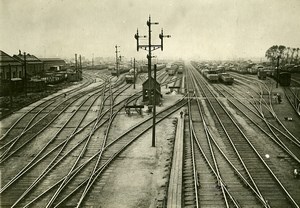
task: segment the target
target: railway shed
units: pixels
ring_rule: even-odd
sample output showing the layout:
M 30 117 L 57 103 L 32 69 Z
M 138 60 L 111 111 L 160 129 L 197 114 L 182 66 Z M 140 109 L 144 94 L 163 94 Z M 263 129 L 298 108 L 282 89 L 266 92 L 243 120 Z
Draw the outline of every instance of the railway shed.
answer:
M 64 70 L 66 66 L 66 62 L 62 59 L 58 58 L 40 58 L 40 59 L 43 63 L 44 70 L 47 72 L 54 71 L 55 71 L 55 69 L 58 71 Z
M 43 62 L 35 56 L 31 54 L 27 53 L 26 56 L 26 58 L 24 56 L 20 50 L 18 55 L 13 55 L 13 59 L 14 58 L 22 63 L 23 66 L 25 63 L 25 59 L 26 59 L 26 74 L 29 78 L 34 77 L 41 77 L 44 75 Z
M 156 81 L 156 82 L 154 82 L 154 78 L 150 77 L 150 79 L 148 79 L 142 84 L 143 92 L 143 102 L 150 102 L 147 104 L 153 104 L 153 93 L 152 91 L 154 84 L 155 83 L 156 89 L 156 96 L 155 105 L 157 105 L 161 103 L 162 94 L 161 93 L 161 88 L 160 83 Z M 151 90 L 151 98 L 149 101 L 148 94 L 148 90 Z
M 1 81 L 8 80 L 11 78 L 20 78 L 22 79 L 24 75 L 23 71 L 23 67 L 22 63 L 18 60 L 12 57 L 6 53 L 0 50 L 0 77 Z
M 11 83 L 12 87 L 11 88 L 13 92 L 20 91 L 22 90 L 23 86 L 23 81 L 22 81 L 24 77 L 23 67 L 21 62 L 10 56 L 6 53 L 0 50 L 0 81 L 1 79 L 0 86 L 0 94 L 1 96 L 6 95 L 9 93 L 9 87 Z

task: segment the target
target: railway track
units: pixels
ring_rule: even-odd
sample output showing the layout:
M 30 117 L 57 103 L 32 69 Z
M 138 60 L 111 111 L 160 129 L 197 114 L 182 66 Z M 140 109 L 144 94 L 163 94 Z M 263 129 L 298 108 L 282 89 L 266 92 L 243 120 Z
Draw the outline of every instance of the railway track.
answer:
M 71 95 L 85 88 L 91 84 L 94 83 L 94 80 L 90 78 L 85 78 L 87 79 L 87 81 L 77 87 L 74 88 L 63 93 L 60 93 L 50 98 L 49 99 L 45 98 L 38 102 L 36 106 L 35 106 L 31 109 L 23 114 L 1 135 L 0 140 L 1 141 L 3 141 L 8 135 L 9 137 L 9 133 L 13 130 L 16 131 L 12 134 L 17 135 L 24 131 L 35 122 L 33 121 L 40 120 L 36 118 L 41 114 L 42 111 L 51 111 L 51 107 L 58 105 L 65 96 L 65 94 Z M 22 123 L 27 123 L 24 127 Z
M 117 138 L 110 138 L 111 125 L 118 113 L 124 106 L 130 102 L 136 103 L 140 96 L 130 97 L 131 100 L 125 99 L 116 104 L 114 103 L 119 92 L 117 90 L 113 92 L 112 87 L 108 86 L 108 91 L 103 89 L 94 95 L 90 94 L 87 98 L 75 101 L 77 110 L 73 112 L 69 107 L 68 112 L 79 115 L 73 118 L 72 122 L 65 121 L 66 125 L 62 128 L 66 133 L 67 139 L 63 136 L 55 136 L 51 142 L 45 146 L 45 150 L 34 156 L 32 160 L 9 180 L 7 180 L 1 188 L 1 197 L 6 199 L 2 204 L 9 204 L 13 207 L 34 206 L 51 207 L 55 207 L 65 203 L 70 203 L 74 205 L 72 201 L 75 201 L 78 206 L 87 202 L 86 198 L 94 184 L 113 159 L 134 140 L 133 137 L 136 139 L 142 130 L 144 133 L 147 129 L 151 128 L 152 122 L 150 118 L 132 128 Z M 174 106 L 165 110 L 158 114 L 158 123 L 183 105 L 184 101 L 181 101 Z M 101 102 L 103 106 L 98 107 L 97 118 L 91 119 L 90 111 Z M 9 159 L 3 160 L 3 164 L 7 166 Z M 105 92 L 109 95 L 117 95 L 114 97 L 110 96 L 104 97 Z M 103 97 L 101 101 L 97 101 L 99 97 Z M 76 127 L 72 124 L 79 123 Z M 65 169 L 69 170 L 67 174 Z M 52 186 L 48 189 L 50 183 Z M 13 161 L 15 157 L 11 157 Z M 89 99 L 94 96 L 94 99 Z M 103 107 L 102 111 L 99 110 Z
M 298 114 L 299 117 L 300 115 L 300 97 L 299 93 L 300 91 L 298 86 L 291 86 L 289 87 L 284 87 L 284 91 L 285 95 L 292 106 L 297 114 Z
M 280 207 L 285 206 L 293 206 L 298 207 L 297 203 L 286 189 L 281 183 L 261 155 L 262 150 L 252 144 L 254 139 L 251 135 L 244 133 L 237 123 L 218 100 L 222 98 L 217 98 L 204 81 L 200 81 L 202 77 L 198 77 L 197 81 L 202 93 L 203 100 L 207 101 L 207 107 L 212 115 L 214 113 L 217 118 L 215 124 L 219 134 L 221 135 L 222 140 L 215 139 L 214 145 L 210 146 L 216 149 L 217 145 L 223 149 L 227 156 L 227 161 L 232 165 L 231 169 L 235 169 L 235 174 L 240 176 L 239 180 L 243 179 L 243 183 L 249 187 L 253 197 L 256 197 L 256 206 L 276 206 Z M 226 169 L 224 160 L 225 156 L 224 154 L 222 163 L 220 151 L 219 152 L 215 151 L 210 151 L 211 159 L 207 158 L 210 162 L 210 164 L 215 164 L 214 166 L 222 169 L 219 174 L 223 177 L 217 176 L 218 184 L 224 180 L 226 184 L 225 188 L 222 191 L 224 198 L 224 203 L 229 206 L 231 202 L 236 206 L 241 206 L 255 201 L 250 198 L 246 199 L 237 194 L 242 191 L 241 186 L 237 186 L 237 182 L 233 183 L 234 177 L 227 177 L 225 173 L 229 172 L 230 168 Z M 271 186 L 272 190 L 276 190 L 277 195 L 271 194 L 268 191 Z M 213 154 L 219 163 L 216 163 L 212 157 Z M 209 155 L 208 151 L 202 155 Z M 205 144 L 202 140 L 199 144 Z M 248 196 L 247 192 L 241 192 Z M 227 137 L 230 140 L 223 140 Z M 204 149 L 209 149 L 207 145 Z M 200 122 L 192 122 L 196 124 Z M 236 161 L 238 157 L 240 161 Z M 227 185 L 226 181 L 230 181 Z M 289 201 L 285 199 L 289 197 Z M 231 146 L 231 151 L 228 150 Z M 204 131 L 206 128 L 204 124 Z M 210 137 L 213 138 L 212 134 Z M 200 128 L 195 128 L 196 130 Z M 233 184 L 237 187 L 231 185 Z
M 297 138 L 293 135 L 285 128 L 281 122 L 276 125 L 274 125 L 267 120 L 266 117 L 259 113 L 260 112 L 254 105 L 254 111 L 249 105 L 250 101 L 247 106 L 243 101 L 248 98 L 242 99 L 243 95 L 239 94 L 240 99 L 236 97 L 233 93 L 232 89 L 228 89 L 223 86 L 216 86 L 219 90 L 220 94 L 223 94 L 234 107 L 242 114 L 244 114 L 249 121 L 249 125 L 253 125 L 260 129 L 260 131 L 264 132 L 268 137 L 280 146 L 284 150 L 293 158 L 299 163 L 300 156 L 299 151 L 300 146 Z M 277 128 L 279 124 L 282 128 Z
M 260 96 L 257 100 L 253 95 L 247 96 L 241 91 L 237 92 L 232 86 L 229 91 L 224 87 L 222 87 L 222 91 L 219 90 L 221 94 L 227 93 L 226 94 L 232 97 L 234 96 L 233 92 L 240 97 L 245 99 L 235 99 L 231 101 L 239 101 L 235 104 L 239 105 L 238 109 L 246 109 L 251 114 L 251 118 L 258 118 L 259 125 L 270 131 L 270 134 L 272 134 L 280 145 L 298 162 L 300 157 L 299 150 L 300 145 L 299 138 L 291 133 L 284 125 L 277 116 L 272 106 L 271 98 L 272 94 L 272 88 L 267 86 L 264 87 L 267 89 L 267 97 L 263 97 L 263 92 L 257 93 Z M 242 100 L 247 101 L 242 103 Z M 242 114 L 245 111 L 241 110 Z M 263 100 L 266 99 L 267 101 Z
M 90 110 L 92 104 L 98 99 L 100 95 L 104 92 L 105 88 L 101 85 L 101 89 L 97 89 L 92 93 L 84 96 L 80 93 L 73 96 L 62 101 L 58 104 L 48 110 L 47 109 L 39 110 L 34 117 L 42 117 L 35 122 L 30 125 L 23 129 L 22 132 L 15 136 L 15 131 L 13 135 L 7 134 L 5 136 L 11 139 L 7 143 L 4 139 L 3 143 L 5 144 L 1 144 L 1 163 L 6 160 L 24 146 L 31 142 L 35 139 L 50 126 L 59 126 L 63 125 L 60 129 L 66 128 L 68 124 L 72 120 L 76 120 L 76 117 L 80 117 L 81 113 L 81 109 L 85 109 L 85 105 L 89 106 L 87 110 Z M 54 137 L 57 137 L 60 132 L 59 130 Z M 16 126 L 9 131 L 13 131 L 18 126 Z M 87 113 L 89 111 L 84 111 Z M 62 116 L 63 118 L 59 120 Z M 66 122 L 66 117 L 68 118 Z M 13 139 L 10 138 L 13 136 Z M 91 102 L 91 104 L 88 103 Z M 46 113 L 43 112 L 46 111 Z M 86 115 L 83 116 L 86 117 Z
M 81 178 L 82 182 L 78 184 L 74 182 L 73 178 L 69 178 L 73 181 L 68 182 L 68 186 L 64 189 L 57 198 L 57 202 L 53 203 L 53 207 L 62 206 L 66 206 L 66 205 L 74 207 L 79 205 L 78 199 L 81 199 L 82 206 L 84 207 L 87 202 L 83 199 L 87 197 L 87 191 L 91 189 L 93 183 L 97 183 L 98 177 L 101 181 L 101 175 L 103 172 L 114 159 L 120 153 L 132 142 L 144 133 L 151 128 L 152 124 L 151 118 L 150 118 L 136 125 L 120 136 L 106 145 L 104 149 L 100 150 L 95 154 L 89 158 L 87 162 L 78 167 L 78 171 L 85 171 L 80 168 L 87 165 L 87 163 L 92 163 L 101 153 L 101 158 L 98 164 L 98 168 L 95 168 L 92 175 L 88 176 L 78 176 L 78 180 Z M 184 105 L 186 104 L 183 100 L 175 105 L 163 111 L 158 114 L 159 118 L 157 122 L 159 122 L 166 118 Z M 28 204 L 25 206 L 31 205 L 38 202 L 41 197 L 50 191 L 56 185 L 54 184 L 49 190 L 44 192 L 39 196 Z M 89 195 L 93 193 L 93 188 L 88 196 L 94 198 Z M 74 171 L 74 175 L 77 171 L 77 167 Z M 95 189 L 99 185 L 95 185 Z M 83 189 L 84 186 L 87 189 Z
M 25 175 L 27 170 L 34 167 L 36 164 L 42 160 L 48 160 L 44 158 L 48 155 L 55 154 L 59 151 L 59 148 L 63 147 L 70 140 L 72 144 L 71 138 L 78 137 L 79 132 L 83 132 L 91 126 L 94 121 L 94 119 L 88 123 L 84 124 L 82 122 L 88 113 L 91 107 L 94 103 L 99 97 L 101 93 L 99 95 L 95 95 L 99 92 L 96 91 L 94 94 L 95 96 L 92 100 L 93 95 L 87 97 L 84 101 L 93 100 L 90 104 L 83 102 L 72 115 L 65 123 L 60 129 L 62 129 L 55 133 L 51 139 L 44 142 L 45 146 L 40 150 L 36 153 L 32 153 L 32 147 L 35 147 L 34 143 L 29 147 L 28 152 L 32 154 L 32 159 L 23 169 L 22 167 L 18 167 L 11 169 L 2 169 L 7 171 L 5 172 L 3 170 L 3 175 L 6 173 L 9 175 L 15 175 L 15 177 L 3 186 L 1 188 L 1 193 L 7 189 L 9 185 L 17 180 L 22 176 Z M 3 167 L 6 165 L 10 166 L 10 164 L 13 165 L 16 157 L 12 157 L 14 152 L 13 150 L 12 153 L 2 160 Z M 68 127 L 70 121 L 77 123 L 81 119 L 77 126 L 71 134 L 70 130 L 72 125 Z M 83 115 L 75 115 L 82 109 L 86 113 Z M 88 104 L 89 107 L 86 110 L 84 104 Z M 18 148 L 20 149 L 26 145 L 22 145 Z M 63 129 L 65 131 L 62 135 L 61 133 Z M 3 185 L 6 180 L 3 178 Z M 42 168 L 37 168 L 40 172 Z M 30 183 L 29 179 L 26 183 Z M 26 164 L 26 161 L 23 162 Z M 21 172 L 20 168 L 22 168 Z M 7 172 L 11 171 L 11 173 Z M 125 89 L 127 88 L 122 87 Z
M 213 137 L 205 118 L 204 119 L 203 110 L 197 98 L 190 101 L 195 103 L 195 108 L 192 112 L 193 117 L 198 114 L 199 119 L 191 118 L 190 124 L 191 123 L 195 146 L 198 154 L 196 154 L 199 161 L 198 169 L 199 187 L 199 193 L 203 193 L 200 197 L 199 204 L 201 206 L 208 206 L 206 205 L 215 206 L 230 207 L 232 206 L 241 207 L 245 206 L 260 207 L 266 203 L 263 200 L 255 190 L 247 188 L 249 184 L 243 174 L 240 173 L 243 168 L 241 164 L 234 166 L 218 145 Z M 194 83 L 193 89 L 198 92 L 196 85 Z M 195 82 L 196 81 L 191 79 L 189 83 Z M 210 177 L 211 178 L 208 183 L 206 179 Z M 221 147 L 224 148 L 224 143 Z M 202 182 L 205 185 L 201 185 Z M 202 171 L 207 170 L 209 171 Z

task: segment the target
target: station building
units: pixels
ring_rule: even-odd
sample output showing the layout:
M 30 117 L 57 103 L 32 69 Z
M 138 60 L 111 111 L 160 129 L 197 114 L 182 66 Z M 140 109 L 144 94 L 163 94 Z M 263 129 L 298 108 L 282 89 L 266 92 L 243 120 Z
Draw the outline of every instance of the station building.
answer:
M 0 95 L 6 95 L 9 93 L 10 89 L 14 92 L 22 91 L 23 87 L 23 76 L 24 78 L 23 66 L 21 62 L 12 57 L 6 53 L 0 50 Z
M 25 63 L 25 58 L 26 60 L 26 74 L 28 79 L 33 78 L 41 77 L 44 75 L 43 62 L 35 56 L 28 53 L 24 58 L 24 53 L 23 55 L 19 49 L 19 54 L 17 55 L 13 55 L 13 58 L 21 62 L 23 66 Z
M 21 62 L 8 55 L 8 54 L 0 50 L 0 77 L 1 81 L 5 80 L 9 80 L 9 78 L 21 78 L 21 80 L 24 76 L 23 70 L 23 66 Z M 11 74 L 9 74 L 10 68 L 11 70 Z

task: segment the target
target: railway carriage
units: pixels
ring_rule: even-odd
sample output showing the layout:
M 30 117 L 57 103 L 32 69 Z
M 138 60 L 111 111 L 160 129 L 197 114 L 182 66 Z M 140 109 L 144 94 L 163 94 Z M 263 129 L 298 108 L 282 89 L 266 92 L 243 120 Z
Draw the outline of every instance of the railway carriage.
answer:
M 238 73 L 242 74 L 246 74 L 248 72 L 247 69 L 248 68 L 243 67 L 239 67 L 237 70 Z
M 165 68 L 167 66 L 164 64 L 157 64 L 157 69 L 156 67 L 157 71 L 158 71 Z
M 144 73 L 148 72 L 148 65 L 143 65 L 141 66 L 140 66 L 138 71 L 142 73 Z M 165 64 L 158 64 L 155 66 L 157 66 L 156 70 L 158 71 L 167 67 L 166 66 Z M 151 70 L 153 71 L 154 70 L 154 66 L 152 64 Z
M 128 72 L 129 73 L 125 75 L 125 79 L 126 83 L 134 83 L 134 79 L 135 77 L 134 73 L 134 69 L 132 69 Z
M 267 75 L 267 71 L 265 70 L 263 66 L 259 66 L 258 68 L 257 66 L 257 73 L 258 79 L 260 79 L 265 80 Z
M 218 66 L 217 68 L 217 72 L 220 73 L 225 73 L 225 67 L 223 66 Z
M 203 77 L 207 78 L 206 77 L 209 71 L 208 69 L 204 69 L 200 71 L 202 72 L 200 73 L 204 76 Z
M 208 71 L 207 72 L 206 77 L 208 81 L 213 82 L 217 82 L 219 78 L 217 71 L 218 70 L 210 70 Z
M 121 66 L 119 69 L 119 74 L 123 74 L 124 73 L 129 72 L 130 69 L 129 68 L 125 66 Z M 112 69 L 114 70 L 111 70 L 111 75 L 116 76 L 117 76 L 118 72 L 116 69 Z
M 253 74 L 253 75 L 257 74 L 258 70 L 258 67 L 254 66 L 253 66 L 249 68 L 248 67 L 248 72 L 249 74 Z
M 125 74 L 125 79 L 126 83 L 134 83 L 134 74 L 127 74 L 126 76 Z
M 183 72 L 183 66 L 179 66 L 178 70 L 178 74 L 182 74 Z
M 290 86 L 291 80 L 291 74 L 287 72 L 281 72 L 279 75 L 279 82 L 281 86 Z
M 230 75 L 227 73 L 220 73 L 219 76 L 219 81 L 225 84 L 232 85 L 234 81 L 234 78 Z
M 178 68 L 178 65 L 174 64 L 169 64 L 171 63 L 167 64 L 166 68 L 166 72 L 168 72 L 170 70 L 174 71 L 174 74 Z
M 175 70 L 173 69 L 169 69 L 168 71 L 168 75 L 171 76 L 173 76 L 175 74 Z

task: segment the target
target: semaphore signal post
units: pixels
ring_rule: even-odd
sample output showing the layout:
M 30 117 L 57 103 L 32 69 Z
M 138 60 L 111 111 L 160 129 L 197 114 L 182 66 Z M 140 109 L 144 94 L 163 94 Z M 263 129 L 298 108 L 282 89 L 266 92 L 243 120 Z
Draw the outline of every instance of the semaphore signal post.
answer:
M 161 40 L 161 44 L 159 45 L 155 45 L 151 44 L 151 25 L 157 25 L 160 23 L 156 22 L 151 22 L 151 16 L 149 16 L 149 20 L 147 22 L 148 30 L 148 43 L 147 45 L 143 45 L 139 44 L 139 38 L 146 38 L 147 36 L 140 36 L 138 31 L 137 29 L 137 33 L 134 36 L 137 41 L 137 50 L 138 52 L 140 48 L 145 50 L 148 51 L 147 60 L 148 58 L 148 80 L 152 79 L 151 78 L 151 65 L 152 51 L 153 51 L 160 48 L 162 52 L 163 50 L 163 39 L 165 38 L 169 38 L 172 36 L 168 35 L 164 35 L 163 33 L 163 29 L 161 29 L 161 34 L 160 32 L 159 37 Z M 153 119 L 152 138 L 152 147 L 155 147 L 155 127 L 156 107 L 155 103 L 156 97 L 156 85 L 155 87 L 156 79 L 156 70 L 154 70 L 154 82 L 153 89 L 150 91 L 149 89 L 148 92 L 148 99 L 150 102 L 151 91 L 154 91 L 153 92 L 153 98 L 154 102 L 153 107 Z M 150 80 L 149 82 L 149 88 L 150 90 Z

